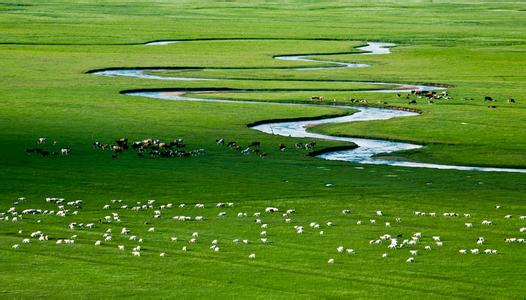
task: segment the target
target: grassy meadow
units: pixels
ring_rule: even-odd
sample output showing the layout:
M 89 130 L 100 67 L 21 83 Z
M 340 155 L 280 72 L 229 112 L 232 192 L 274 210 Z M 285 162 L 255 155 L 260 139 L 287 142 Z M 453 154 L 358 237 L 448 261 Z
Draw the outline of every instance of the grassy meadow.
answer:
M 255 90 L 247 93 L 200 94 L 195 97 L 307 103 L 314 94 L 348 105 L 351 98 L 422 110 L 418 117 L 318 126 L 309 130 L 330 134 L 408 141 L 425 145 L 422 149 L 389 154 L 388 158 L 447 164 L 526 168 L 526 8 L 522 1 L 283 1 L 214 1 L 20 1 L 0 2 L 0 169 L 0 214 L 15 206 L 17 212 L 27 209 L 58 210 L 58 205 L 44 201 L 47 196 L 83 201 L 82 208 L 65 207 L 71 211 L 64 217 L 53 215 L 25 215 L 15 223 L 11 214 L 0 215 L 0 298 L 123 298 L 313 298 L 524 298 L 525 243 L 504 243 L 505 238 L 526 238 L 525 223 L 526 174 L 455 171 L 354 164 L 310 158 L 307 150 L 293 148 L 294 143 L 312 141 L 264 134 L 248 128 L 247 124 L 263 120 L 348 114 L 353 110 L 320 106 L 284 106 L 256 104 L 164 101 L 118 94 L 122 90 L 168 88 L 187 89 L 227 88 Z M 150 138 L 168 141 L 183 137 L 187 149 L 206 149 L 206 154 L 186 158 L 140 158 L 131 150 L 112 159 L 112 152 L 92 149 L 95 141 L 111 143 L 124 136 L 132 141 Z M 367 93 L 362 90 L 379 87 L 366 82 L 447 85 L 451 99 L 413 105 L 391 93 Z M 210 81 L 172 81 L 96 76 L 87 71 L 114 67 L 187 67 L 159 73 L 166 76 L 225 79 Z M 273 55 L 345 52 L 316 59 L 370 64 L 368 68 L 325 70 L 286 70 L 287 67 L 323 66 L 328 64 L 274 60 Z M 352 55 L 369 40 L 397 43 L 390 55 Z M 218 137 L 244 145 L 260 140 L 264 159 L 215 144 Z M 388 241 L 369 244 L 384 234 L 408 241 L 418 231 L 423 236 L 415 246 L 387 250 Z M 26 154 L 25 149 L 39 147 L 52 151 L 71 146 L 71 155 L 44 157 Z M 458 249 L 497 249 L 499 254 L 459 254 Z M 154 209 L 136 211 L 120 208 L 146 204 L 147 199 L 155 199 Z M 186 41 L 162 46 L 145 46 L 145 42 L 164 39 Z M 315 150 L 344 145 L 338 142 L 317 140 Z M 120 233 L 123 226 L 145 241 L 139 243 Z M 172 216 L 204 216 L 204 221 L 177 221 Z M 72 223 L 94 223 L 96 228 L 67 228 Z M 49 236 L 48 242 L 29 237 L 36 230 Z M 74 245 L 56 244 L 56 240 L 69 238 L 77 234 Z M 93 245 L 111 228 L 112 240 Z M 174 207 L 161 210 L 161 218 L 154 218 L 154 211 L 170 202 Z M 103 222 L 103 218 L 117 212 L 121 221 Z M 355 254 L 337 253 L 339 246 L 355 250 Z M 414 263 L 407 263 L 411 250 L 418 250 Z M 218 202 L 234 202 L 234 207 L 217 208 Z M 138 244 L 142 248 L 140 258 L 130 253 Z M 265 207 L 278 207 L 280 213 L 265 213 Z M 219 252 L 210 249 L 212 240 L 218 240 Z M 193 232 L 200 233 L 196 243 L 189 243 Z M 48 138 L 45 145 L 35 143 L 40 136 Z M 304 234 L 297 234 L 294 225 L 305 227 Z M 431 236 L 440 236 L 443 246 L 438 246 Z M 289 146 L 283 153 L 277 148 L 281 142 Z M 476 245 L 477 237 L 485 237 L 485 245 Z M 233 243 L 233 239 L 247 239 L 249 244 Z M 497 102 L 483 102 L 484 96 L 492 96 Z M 458 213 L 459 217 L 443 217 L 448 212 Z M 494 225 L 481 225 L 482 220 L 491 220 Z M 111 199 L 123 199 L 121 204 L 110 203 Z M 283 218 L 288 208 L 297 211 Z M 255 223 L 258 217 L 268 228 Z

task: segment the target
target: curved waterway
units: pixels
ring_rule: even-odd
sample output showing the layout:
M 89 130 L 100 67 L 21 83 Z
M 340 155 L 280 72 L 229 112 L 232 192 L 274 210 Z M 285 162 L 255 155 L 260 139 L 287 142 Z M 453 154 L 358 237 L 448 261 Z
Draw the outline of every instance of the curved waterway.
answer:
M 307 128 L 322 124 L 358 122 L 377 120 L 385 120 L 400 117 L 409 117 L 419 115 L 414 112 L 383 108 L 337 105 L 331 107 L 357 110 L 353 114 L 345 116 L 315 120 L 271 122 L 254 126 L 251 128 L 265 133 L 289 137 L 320 139 L 354 143 L 359 147 L 349 150 L 341 150 L 324 153 L 316 156 L 323 159 L 344 161 L 363 164 L 389 165 L 393 166 L 474 171 L 526 173 L 526 169 L 465 166 L 402 161 L 394 161 L 374 158 L 379 154 L 387 154 L 398 151 L 416 149 L 423 147 L 422 145 L 377 139 L 344 137 L 327 135 L 309 132 Z M 129 91 L 124 94 L 165 100 L 184 101 L 242 103 L 249 105 L 280 105 L 303 106 L 317 106 L 312 104 L 305 104 L 247 101 L 242 101 L 219 99 L 205 99 L 186 96 L 185 90 L 178 91 Z M 112 69 L 93 71 L 89 73 L 111 77 L 120 76 L 160 80 L 188 81 L 207 80 L 227 80 L 229 79 L 212 78 L 174 77 L 153 75 L 154 72 L 171 70 L 169 68 L 112 68 Z M 285 68 L 293 71 L 344 68 L 355 68 L 370 67 L 366 64 L 356 63 L 347 63 L 312 59 L 317 56 L 322 56 L 326 57 L 333 54 L 304 54 L 302 55 L 279 55 L 272 58 L 280 60 L 310 62 L 330 64 L 332 66 L 318 67 Z M 343 81 L 349 83 L 369 84 L 390 87 L 386 89 L 363 90 L 359 92 L 408 92 L 412 90 L 444 90 L 444 87 L 423 85 L 377 82 L 355 82 Z M 365 46 L 356 48 L 365 52 L 359 53 L 351 53 L 357 55 L 377 55 L 390 53 L 390 47 L 396 46 L 390 43 L 370 42 Z M 204 90 L 198 91 L 192 90 L 192 94 L 218 93 L 225 92 L 245 92 L 242 90 Z M 165 45 L 190 41 L 155 41 L 145 45 Z M 249 90 L 253 92 L 258 90 Z

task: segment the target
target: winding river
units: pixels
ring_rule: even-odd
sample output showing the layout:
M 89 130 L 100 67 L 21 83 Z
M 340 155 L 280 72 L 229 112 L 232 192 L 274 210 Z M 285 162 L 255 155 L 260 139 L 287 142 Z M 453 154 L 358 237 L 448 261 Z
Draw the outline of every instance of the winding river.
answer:
M 358 147 L 354 149 L 329 152 L 318 155 L 319 158 L 330 160 L 337 160 L 363 164 L 370 164 L 406 167 L 495 172 L 507 172 L 526 173 L 526 169 L 464 166 L 401 161 L 394 161 L 374 158 L 379 154 L 388 154 L 396 151 L 416 149 L 423 147 L 422 145 L 376 139 L 343 137 L 320 134 L 309 132 L 308 128 L 319 124 L 355 122 L 377 120 L 386 120 L 391 118 L 417 116 L 417 113 L 393 109 L 353 106 L 335 105 L 331 107 L 357 110 L 352 115 L 316 120 L 280 122 L 267 123 L 254 126 L 251 128 L 265 133 L 289 137 L 321 139 L 355 143 Z M 165 100 L 240 103 L 251 105 L 277 105 L 314 106 L 314 104 L 303 104 L 229 100 L 221 99 L 205 99 L 186 96 L 186 92 L 182 90 L 176 91 L 128 91 L 123 93 L 132 96 L 138 96 Z M 92 71 L 89 73 L 111 77 L 120 76 L 159 80 L 191 81 L 230 80 L 218 78 L 203 78 L 159 76 L 151 73 L 170 70 L 170 68 L 114 68 L 110 69 Z M 356 63 L 349 63 L 312 59 L 317 56 L 329 56 L 333 54 L 278 55 L 272 58 L 280 60 L 310 62 L 330 64 L 331 66 L 317 67 L 286 68 L 290 70 L 314 70 L 344 68 L 355 68 L 370 67 L 366 64 Z M 357 82 L 343 81 L 349 83 L 369 84 L 390 87 L 386 89 L 363 90 L 359 92 L 380 92 L 384 93 L 407 92 L 414 90 L 443 90 L 445 87 L 378 82 Z M 378 55 L 391 53 L 389 48 L 396 45 L 390 43 L 370 42 L 365 46 L 356 48 L 364 52 L 351 54 L 358 55 Z M 192 41 L 156 41 L 145 44 L 151 46 L 158 46 Z M 203 90 L 190 92 L 194 94 L 233 92 L 233 90 Z M 234 90 L 234 92 L 245 92 L 242 90 Z

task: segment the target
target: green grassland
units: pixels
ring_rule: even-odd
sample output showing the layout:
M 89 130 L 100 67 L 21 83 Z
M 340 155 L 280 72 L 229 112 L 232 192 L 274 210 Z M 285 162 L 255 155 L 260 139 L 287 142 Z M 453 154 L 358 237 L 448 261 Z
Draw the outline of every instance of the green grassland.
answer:
M 504 243 L 506 237 L 526 238 L 518 229 L 524 227 L 526 174 L 473 172 L 361 165 L 312 158 L 292 144 L 311 141 L 263 134 L 245 125 L 263 120 L 347 114 L 353 110 L 318 106 L 284 106 L 255 104 L 163 101 L 119 94 L 121 90 L 167 88 L 188 89 L 224 88 L 266 90 L 262 92 L 201 94 L 195 96 L 229 99 L 309 103 L 312 94 L 350 104 L 349 98 L 367 99 L 370 105 L 390 105 L 416 108 L 423 112 L 417 117 L 314 127 L 312 131 L 341 135 L 409 141 L 426 145 L 423 149 L 390 154 L 388 158 L 463 165 L 526 168 L 526 72 L 526 8 L 521 1 L 349 1 L 226 2 L 164 1 L 12 1 L 0 3 L 0 169 L 0 212 L 16 206 L 18 211 L 28 208 L 58 209 L 44 197 L 85 200 L 77 216 L 26 215 L 18 222 L 0 221 L 0 298 L 110 298 L 122 296 L 141 298 L 235 298 L 391 298 L 524 298 L 525 245 Z M 110 152 L 92 149 L 95 140 L 111 143 L 122 136 L 131 140 L 184 138 L 188 149 L 206 149 L 206 154 L 189 158 L 140 158 L 129 150 L 113 160 Z M 284 67 L 321 66 L 325 64 L 273 60 L 274 55 L 313 53 L 352 53 L 367 41 L 397 42 L 391 55 L 329 55 L 318 59 L 365 63 L 372 67 L 355 69 L 292 71 Z M 432 106 L 422 99 L 412 106 L 394 95 L 362 92 L 378 86 L 348 81 L 448 85 L 452 100 L 437 100 Z M 171 70 L 160 73 L 167 76 L 220 78 L 216 81 L 171 81 L 95 76 L 86 71 L 115 67 L 194 67 L 202 70 Z M 414 264 L 405 263 L 410 249 L 387 250 L 387 244 L 369 245 L 369 241 L 387 233 L 408 240 L 416 231 L 423 234 Z M 120 208 L 102 209 L 112 199 L 122 199 L 129 207 L 152 198 L 158 204 L 173 203 L 175 208 L 163 210 L 161 219 L 154 219 L 152 210 L 136 212 Z M 42 147 L 53 151 L 64 145 L 73 148 L 70 156 L 42 157 L 24 153 L 42 136 L 59 142 L 55 147 L 48 143 Z M 220 137 L 244 144 L 259 140 L 268 157 L 247 156 L 214 143 Z M 131 256 L 131 248 L 139 244 L 118 233 L 124 226 L 143 239 L 141 257 Z M 262 222 L 269 224 L 267 245 L 259 242 L 261 228 L 254 221 L 253 212 L 262 212 Z M 297 210 L 288 224 L 280 214 L 263 213 L 266 206 Z M 49 235 L 50 241 L 21 244 L 22 239 L 38 229 Z M 458 249 L 498 249 L 498 255 L 460 255 Z M 190 41 L 162 46 L 145 46 L 145 42 L 165 39 Z M 95 229 L 67 229 L 70 222 L 96 223 Z M 205 221 L 173 221 L 174 215 L 205 216 Z M 105 224 L 97 220 L 118 211 L 122 221 Z M 113 240 L 94 247 L 108 227 L 113 230 Z M 77 233 L 75 245 L 57 245 L 54 240 L 67 238 Z M 331 141 L 317 141 L 316 150 L 343 144 Z M 495 97 L 497 109 L 488 109 L 483 96 Z M 336 253 L 339 245 L 356 250 L 354 255 Z M 234 208 L 215 208 L 217 202 L 234 202 Z M 188 244 L 192 231 L 200 233 L 197 244 Z M 436 212 L 437 216 L 414 216 L 414 211 Z M 219 240 L 220 252 L 209 249 L 212 239 Z M 438 248 L 430 237 L 440 235 L 444 245 Z M 292 225 L 305 226 L 305 234 L 296 234 Z M 445 218 L 443 212 L 458 212 L 461 217 Z M 233 239 L 249 239 L 248 245 L 231 243 Z M 481 235 L 487 240 L 482 247 L 474 243 Z M 284 153 L 277 149 L 281 142 L 290 146 Z M 321 230 L 308 227 L 311 221 L 321 224 Z M 482 226 L 481 220 L 492 220 L 494 225 Z M 205 209 L 194 208 L 195 203 L 205 203 Z M 466 228 L 463 223 L 472 221 L 474 228 Z M 353 213 L 343 216 L 342 209 L 350 209 Z M 237 212 L 247 212 L 248 217 L 237 217 Z M 27 200 L 14 205 L 19 196 Z M 506 103 L 512 96 L 518 103 Z

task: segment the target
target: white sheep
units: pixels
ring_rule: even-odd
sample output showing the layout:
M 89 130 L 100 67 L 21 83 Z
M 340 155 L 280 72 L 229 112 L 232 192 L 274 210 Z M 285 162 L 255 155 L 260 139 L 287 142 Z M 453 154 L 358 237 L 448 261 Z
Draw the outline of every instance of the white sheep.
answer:
M 20 245 L 19 244 L 15 244 L 11 247 L 14 249 L 19 249 Z
M 382 256 L 382 258 L 386 258 L 388 255 L 388 253 L 383 253 Z
M 338 248 L 337 246 L 337 252 L 342 253 L 344 251 L 344 247 L 343 246 L 339 246 Z
M 331 258 L 328 260 L 328 264 L 334 264 L 334 260 L 335 259 Z
M 125 248 L 125 246 L 123 245 L 118 245 L 118 250 L 124 250 Z
M 101 241 L 99 240 L 98 239 L 95 243 L 95 246 L 100 246 L 101 245 Z
M 161 257 L 165 257 L 166 255 L 166 253 L 162 252 L 162 254 L 161 252 L 159 256 Z
M 139 251 L 134 251 L 133 250 L 132 255 L 137 257 L 141 256 L 141 255 Z
M 383 212 L 379 210 L 377 212 L 376 210 L 376 215 L 379 216 L 383 216 Z
M 270 213 L 278 212 L 279 210 L 278 208 L 272 207 L 267 207 L 266 209 L 265 207 L 265 212 Z
M 465 249 L 460 249 L 459 252 L 461 254 L 466 254 L 467 252 L 467 250 Z
M 412 263 L 416 260 L 415 259 L 414 257 L 410 257 L 405 261 L 408 263 Z
M 248 258 L 251 259 L 255 259 L 256 257 L 257 256 L 253 253 L 249 254 Z
M 148 230 L 148 232 L 154 232 L 155 230 L 155 228 L 154 227 L 150 227 Z

